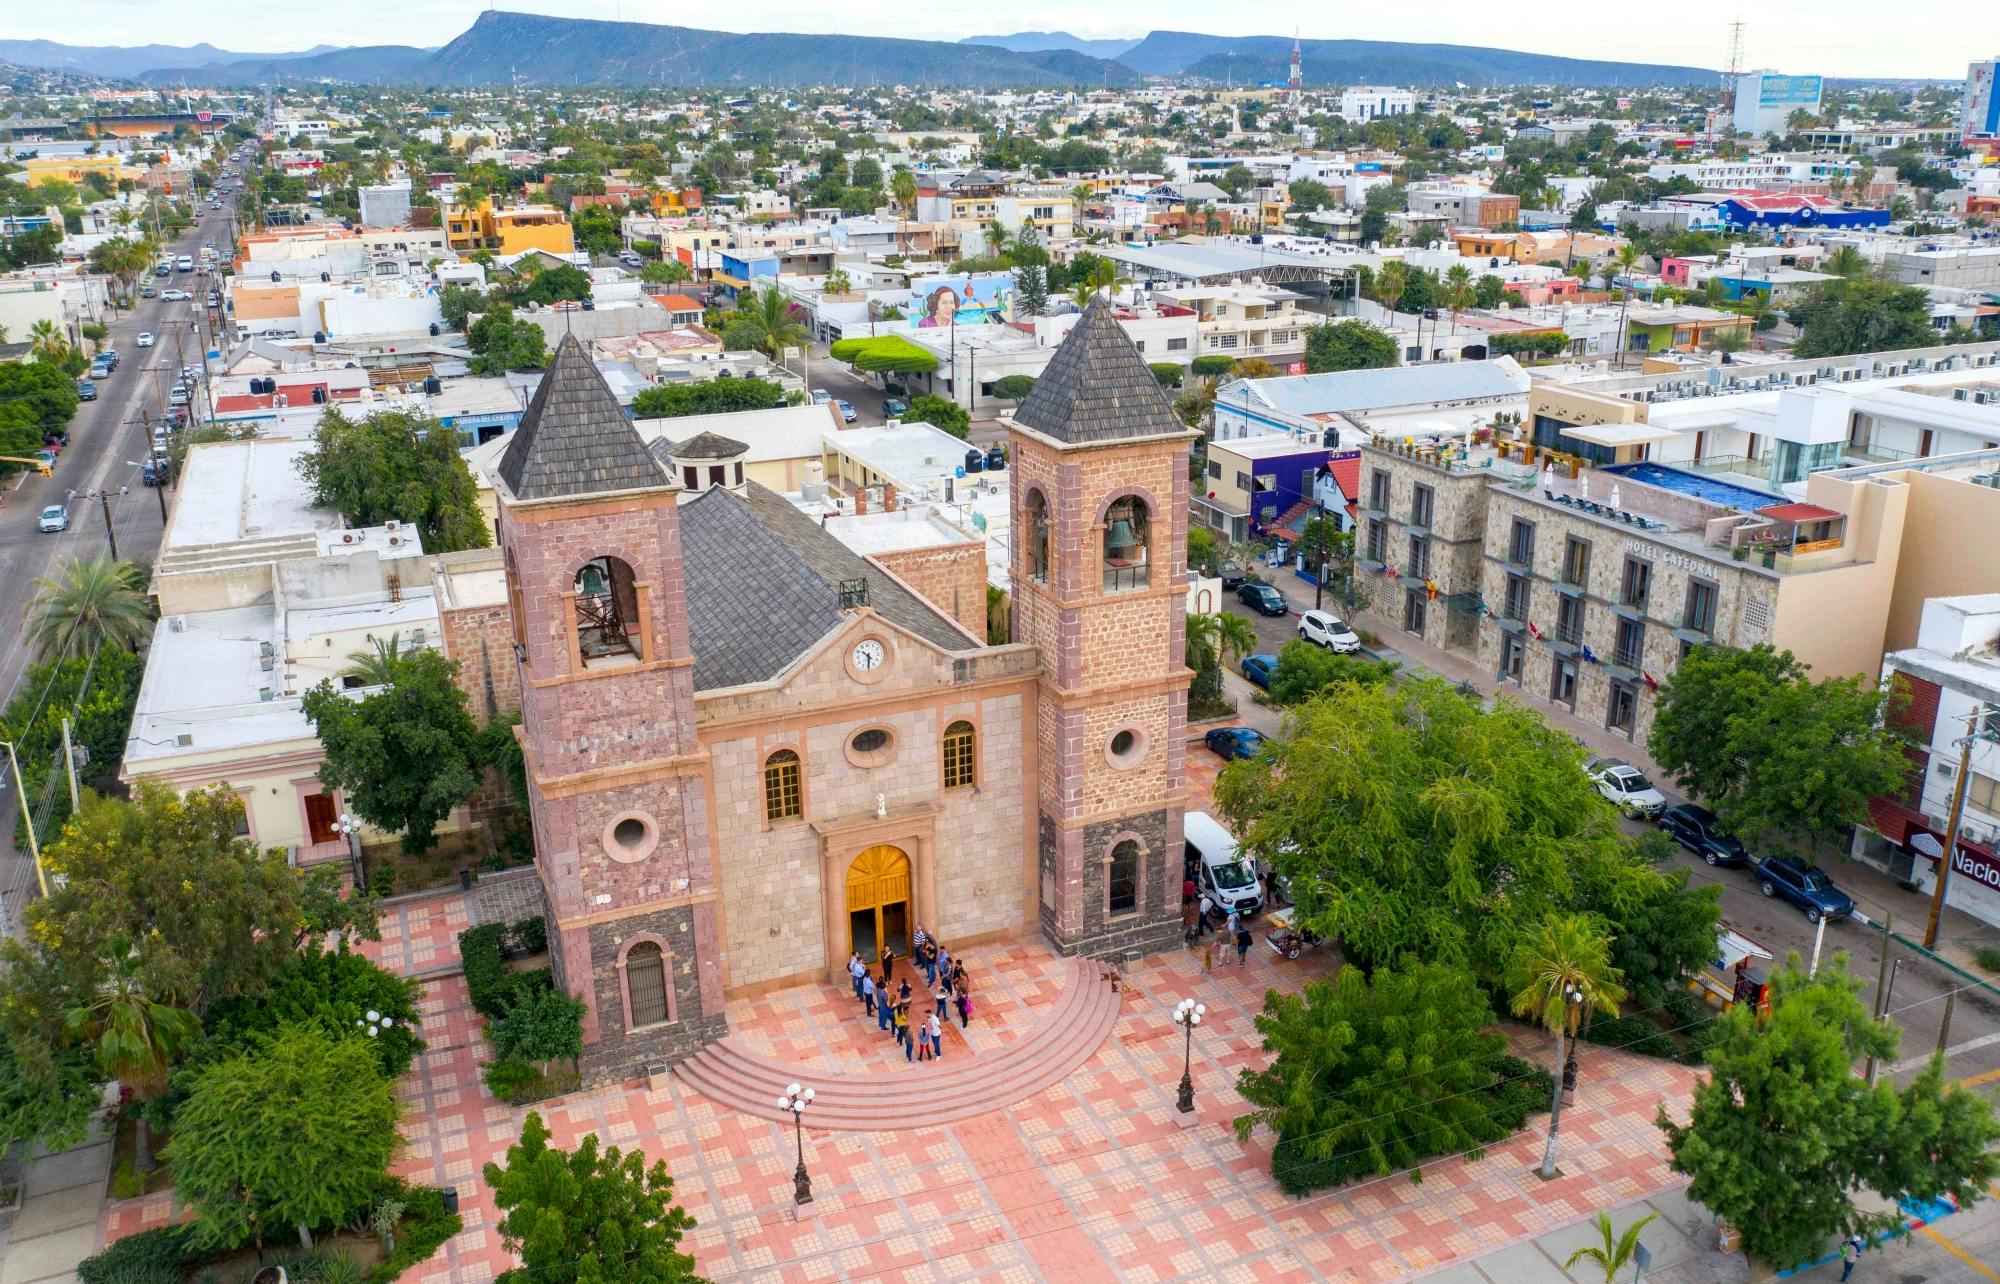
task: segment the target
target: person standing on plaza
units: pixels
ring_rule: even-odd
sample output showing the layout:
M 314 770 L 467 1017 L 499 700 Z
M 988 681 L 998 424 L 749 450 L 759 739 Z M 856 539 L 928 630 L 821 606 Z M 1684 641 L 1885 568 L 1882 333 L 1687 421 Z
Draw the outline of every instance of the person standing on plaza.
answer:
M 931 1044 L 933 1057 L 938 1060 L 942 1060 L 942 1029 L 943 1025 L 938 1014 L 934 1014 L 927 1019 L 926 1026 L 927 1035 Z
M 863 968 L 858 981 L 866 1015 L 870 1017 L 874 1017 L 876 1010 L 876 1005 L 875 1001 L 876 989 L 872 976 Z
M 1234 933 L 1234 941 L 1238 966 L 1242 966 L 1253 939 L 1250 931 L 1238 918 Z
M 1198 925 L 1197 938 L 1211 930 L 1214 910 L 1214 903 L 1207 893 L 1203 893 L 1198 902 Z
M 952 994 L 950 976 L 943 977 L 933 992 L 934 1005 L 934 1011 L 937 1016 L 945 1016 L 948 1012 Z
M 875 986 L 876 998 L 876 1013 L 879 1029 L 885 1033 L 893 1030 L 893 997 L 888 975 L 886 971 Z
M 885 981 L 891 980 L 893 973 L 894 953 L 886 948 L 882 951 L 880 960 Z
M 1858 1261 L 1863 1246 L 1859 1235 L 1853 1235 L 1842 1243 L 1840 1255 L 1842 1266 L 1841 1281 L 1845 1284 Z
M 859 1001 L 863 996 L 862 981 L 865 974 L 865 968 L 857 951 L 851 954 L 847 969 L 855 996 Z

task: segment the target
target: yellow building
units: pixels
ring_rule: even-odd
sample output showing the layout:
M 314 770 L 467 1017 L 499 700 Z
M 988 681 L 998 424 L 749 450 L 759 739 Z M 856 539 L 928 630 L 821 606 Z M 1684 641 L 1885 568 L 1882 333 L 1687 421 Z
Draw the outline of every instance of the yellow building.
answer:
M 506 256 L 536 249 L 563 256 L 575 252 L 573 229 L 563 214 L 552 206 L 538 205 L 495 208 L 490 197 L 482 197 L 477 205 L 447 205 L 444 220 L 449 246 L 460 253 L 483 248 Z
M 31 157 L 20 162 L 21 170 L 19 181 L 28 186 L 51 179 L 79 185 L 87 174 L 98 173 L 115 184 L 121 178 L 130 177 L 117 156 L 108 154 L 50 157 Z

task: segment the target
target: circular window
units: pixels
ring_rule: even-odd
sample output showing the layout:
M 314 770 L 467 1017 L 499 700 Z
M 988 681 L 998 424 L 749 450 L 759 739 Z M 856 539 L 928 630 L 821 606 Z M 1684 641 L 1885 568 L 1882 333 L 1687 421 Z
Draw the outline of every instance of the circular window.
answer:
M 603 845 L 607 853 L 615 860 L 625 863 L 636 862 L 651 854 L 658 842 L 658 829 L 651 817 L 641 813 L 626 813 L 615 818 L 607 824 L 603 837 Z
M 892 760 L 896 751 L 894 734 L 886 727 L 870 727 L 854 733 L 845 746 L 846 758 L 855 765 L 866 768 L 880 766 Z
M 1129 770 L 1139 765 L 1146 755 L 1148 747 L 1148 738 L 1143 730 L 1135 726 L 1127 726 L 1114 731 L 1107 740 L 1105 748 L 1105 757 L 1113 767 L 1123 770 Z

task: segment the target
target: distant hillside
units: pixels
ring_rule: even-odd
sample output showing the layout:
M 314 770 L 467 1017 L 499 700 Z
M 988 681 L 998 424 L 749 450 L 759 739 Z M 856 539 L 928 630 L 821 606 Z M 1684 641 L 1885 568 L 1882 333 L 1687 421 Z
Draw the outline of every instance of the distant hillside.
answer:
M 323 53 L 257 58 L 198 66 L 160 68 L 136 76 L 142 83 L 165 86 L 181 84 L 229 86 L 245 86 L 277 81 L 296 83 L 323 79 L 362 83 L 391 83 L 423 80 L 420 70 L 433 57 L 434 51 L 414 47 L 387 45 L 336 49 Z
M 1714 85 L 1717 72 L 1692 67 L 1579 59 L 1502 49 L 1439 44 L 1348 40 L 1301 41 L 1302 71 L 1307 85 L 1390 84 L 1420 86 L 1534 84 Z M 1226 37 L 1195 33 L 1156 31 L 1117 59 L 1148 76 L 1188 75 L 1243 85 L 1286 80 L 1293 39 L 1279 36 Z
M 157 44 L 140 46 L 75 46 L 44 40 L 0 40 L 0 60 L 22 66 L 70 70 L 107 78 L 132 78 L 154 69 L 228 64 L 247 60 L 278 61 L 309 57 L 338 47 L 324 44 L 296 53 L 256 53 L 232 52 L 204 43 L 184 47 Z
M 1034 52 L 1048 50 L 1069 50 L 1103 59 L 1115 59 L 1138 42 L 1132 39 L 1092 40 L 1081 39 L 1063 31 L 1032 31 L 1004 35 L 964 37 L 959 43 L 994 46 L 1020 52 Z

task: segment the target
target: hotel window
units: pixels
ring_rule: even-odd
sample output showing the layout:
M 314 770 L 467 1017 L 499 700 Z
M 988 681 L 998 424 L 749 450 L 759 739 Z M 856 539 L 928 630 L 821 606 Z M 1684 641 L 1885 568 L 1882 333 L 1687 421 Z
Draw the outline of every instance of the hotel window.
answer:
M 1427 528 L 1431 526 L 1434 507 L 1434 493 L 1431 487 L 1424 485 L 1416 485 L 1413 489 L 1410 513 L 1410 525 Z
M 1528 617 L 1531 598 L 1531 581 L 1525 576 L 1510 574 L 1507 578 L 1503 611 L 1503 617 L 1510 621 L 1525 622 Z
M 1714 583 L 1694 579 L 1689 583 L 1682 627 L 1687 630 L 1704 634 L 1713 634 L 1714 628 L 1718 588 Z
M 1532 562 L 1535 539 L 1535 527 L 1534 523 L 1514 518 L 1510 533 L 1508 562 L 1526 566 Z
M 1366 551 L 1365 555 L 1368 560 L 1377 563 L 1386 563 L 1387 523 L 1380 520 L 1371 520 L 1368 524 Z
M 1412 534 L 1409 538 L 1409 556 L 1405 571 L 1407 575 L 1420 578 L 1428 578 L 1430 570 L 1430 542 L 1427 537 Z
M 767 821 L 773 822 L 802 816 L 801 762 L 797 753 L 789 749 L 779 749 L 766 759 L 764 769 L 764 781 Z
M 1579 598 L 1564 596 L 1559 598 L 1556 631 L 1556 637 L 1559 642 L 1574 646 L 1580 646 L 1583 639 L 1586 603 Z
M 1628 557 L 1625 562 L 1621 588 L 1621 603 L 1626 607 L 1644 610 L 1648 604 L 1650 592 L 1651 565 L 1644 561 Z
M 1371 470 L 1368 506 L 1377 511 L 1386 512 L 1390 503 L 1391 481 L 1389 473 L 1381 468 Z
M 1502 639 L 1502 650 L 1500 666 L 1500 677 L 1517 681 L 1521 680 L 1526 651 L 1524 642 L 1517 637 L 1507 636 Z
M 1587 582 L 1590 552 L 1590 542 L 1572 536 L 1566 539 L 1562 569 L 1562 582 L 1568 585 L 1583 587 Z
M 1644 626 L 1630 621 L 1620 620 L 1618 624 L 1614 642 L 1613 662 L 1618 666 L 1636 669 L 1642 666 L 1644 658 Z
M 952 723 L 947 727 L 943 741 L 944 773 L 944 786 L 947 790 L 975 785 L 976 731 L 970 722 L 961 720 Z

